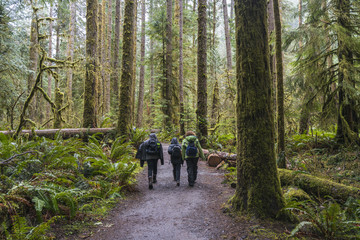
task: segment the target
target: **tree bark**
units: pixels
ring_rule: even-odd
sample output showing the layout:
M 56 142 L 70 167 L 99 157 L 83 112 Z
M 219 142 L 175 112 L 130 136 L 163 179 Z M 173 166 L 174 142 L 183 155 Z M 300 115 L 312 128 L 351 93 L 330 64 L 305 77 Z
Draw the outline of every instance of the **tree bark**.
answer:
M 173 78 L 172 69 L 173 65 L 172 54 L 172 0 L 168 0 L 166 1 L 167 5 L 167 9 L 166 34 L 166 70 L 165 95 L 165 99 L 164 116 L 164 127 L 167 129 L 171 129 L 173 120 L 172 122 L 173 115 L 171 89 Z
M 69 34 L 67 50 L 67 57 L 69 61 L 73 62 L 74 58 L 74 48 L 75 30 L 76 10 L 76 6 L 75 1 L 70 1 L 70 15 L 69 30 Z M 69 123 L 71 116 L 71 114 L 73 110 L 72 91 L 73 79 L 73 70 L 71 67 L 67 69 L 67 101 L 69 104 L 68 112 L 67 116 L 67 120 Z
M 277 141 L 277 150 L 278 154 L 285 154 L 285 133 L 284 110 L 284 99 L 283 76 L 283 66 L 282 53 L 281 22 L 279 0 L 273 0 L 274 8 L 275 29 L 276 35 L 276 39 L 275 43 L 276 47 L 276 65 L 277 87 L 277 109 L 278 107 L 277 116 L 277 120 L 278 124 L 277 128 L 278 132 Z M 284 160 L 278 162 L 278 168 L 286 168 L 285 158 L 278 158 Z
M 113 67 L 112 72 L 111 80 L 112 84 L 113 96 L 113 105 L 114 105 L 118 106 L 119 102 L 119 81 L 118 83 L 119 77 L 119 56 L 120 46 L 119 48 L 120 42 L 120 29 L 121 17 L 120 0 L 116 0 L 116 7 L 115 20 L 114 47 L 114 51 L 112 67 Z
M 86 74 L 85 81 L 84 102 L 83 125 L 86 129 L 87 127 L 93 128 L 97 126 L 96 110 L 95 105 L 96 107 L 97 83 L 97 33 L 97 19 L 98 5 L 97 0 L 87 0 L 86 25 Z
M 207 123 L 208 125 L 207 116 L 207 32 L 206 30 L 207 18 L 206 14 L 207 4 L 206 0 L 199 0 L 198 7 L 198 47 L 197 66 L 198 64 L 197 75 L 198 79 L 197 84 L 197 109 L 196 111 L 197 119 L 198 137 L 200 142 L 203 147 L 206 147 L 207 136 Z
M 112 25 L 112 0 L 107 0 L 108 7 L 107 18 L 108 16 L 107 23 L 107 37 L 106 44 L 107 42 L 106 49 L 106 67 L 105 86 L 105 90 L 106 88 L 105 95 L 105 102 L 104 100 L 105 108 L 105 113 L 109 113 L 111 111 L 110 106 L 111 108 L 111 78 L 110 80 L 112 70 L 111 67 L 111 53 Z
M 134 62 L 133 58 L 134 48 L 134 43 L 133 38 L 135 23 L 134 24 L 135 5 L 134 1 L 130 0 L 125 0 L 124 24 L 123 25 L 123 48 L 122 65 L 122 69 L 120 81 L 120 96 L 119 113 L 118 124 L 117 129 L 118 135 L 128 137 L 128 134 L 131 128 L 131 117 L 132 113 L 131 110 L 132 106 L 131 105 L 132 101 L 131 96 L 133 76 L 134 71 L 133 66 Z
M 237 138 L 238 142 L 237 151 L 237 186 L 234 198 L 232 204 L 234 209 L 259 218 L 275 218 L 285 204 L 281 189 L 275 160 L 274 141 L 274 132 L 273 117 L 271 105 L 271 82 L 269 68 L 269 51 L 267 29 L 267 0 L 249 1 L 243 1 L 237 0 L 235 4 L 236 30 L 236 55 L 237 100 Z
M 48 54 L 49 58 L 53 57 L 52 56 L 52 39 L 53 33 L 52 35 L 53 29 L 53 21 L 50 21 L 49 24 L 49 37 Z M 52 92 L 52 78 L 51 74 L 48 74 L 48 80 L 47 93 L 50 98 L 51 98 Z M 48 105 L 47 110 L 47 118 L 50 118 L 51 114 L 51 105 Z M 52 17 L 53 8 L 52 3 L 49 10 L 49 17 L 52 18 L 53 16 Z
M 103 113 L 103 66 L 103 54 L 104 56 L 103 49 L 103 41 L 104 37 L 103 30 L 103 13 L 102 8 L 103 4 L 99 3 L 98 6 L 98 11 L 97 16 L 98 16 L 97 20 L 98 28 L 97 35 L 98 33 L 97 40 L 97 56 L 98 62 L 97 75 L 98 73 L 97 82 L 97 87 L 96 104 L 96 108 L 97 118 L 99 118 Z
M 179 0 L 179 86 L 180 114 L 180 135 L 185 135 L 185 121 L 184 116 L 185 118 L 184 105 L 184 92 L 183 65 L 183 0 Z
M 145 0 L 142 0 L 141 7 L 141 40 L 140 67 L 139 88 L 138 103 L 136 124 L 137 128 L 138 128 L 142 127 L 143 119 L 143 111 L 144 97 L 144 93 L 145 67 L 145 42 L 146 38 L 145 33 L 145 13 L 146 15 L 145 9 L 146 11 L 145 4 Z
M 227 72 L 228 78 L 230 78 L 230 74 L 232 67 L 232 63 L 231 44 L 230 39 L 229 24 L 228 9 L 226 0 L 223 0 L 222 3 L 223 7 L 224 25 L 225 37 L 227 62 L 227 68 L 228 74 Z
M 30 36 L 29 66 L 29 72 L 27 84 L 27 88 L 28 90 L 27 92 L 29 95 L 35 83 L 35 80 L 37 72 L 38 64 L 39 52 L 38 31 L 38 26 L 36 12 L 35 9 L 32 18 Z M 32 102 L 29 105 L 29 117 L 30 119 L 34 119 L 36 115 L 36 98 L 34 98 Z

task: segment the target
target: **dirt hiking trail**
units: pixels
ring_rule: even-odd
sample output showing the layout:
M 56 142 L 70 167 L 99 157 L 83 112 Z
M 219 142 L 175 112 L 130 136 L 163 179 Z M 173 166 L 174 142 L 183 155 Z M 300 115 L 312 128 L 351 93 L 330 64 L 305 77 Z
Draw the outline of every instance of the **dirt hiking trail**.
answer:
M 169 163 L 170 159 L 167 152 L 168 144 L 163 144 L 164 157 L 165 163 L 162 167 L 159 162 L 157 180 L 153 190 L 148 190 L 147 173 L 147 166 L 145 163 L 144 170 L 138 176 L 138 182 L 137 191 L 132 193 L 115 208 L 99 228 L 89 229 L 93 233 L 91 237 L 86 239 L 97 240 L 196 240 L 221 239 L 253 239 L 248 236 L 249 229 L 253 223 L 244 222 L 240 223 L 223 213 L 223 205 L 235 191 L 228 186 L 221 183 L 224 179 L 222 173 L 212 168 L 208 167 L 204 161 L 199 161 L 198 178 L 194 187 L 188 187 L 187 177 L 186 162 L 181 169 L 181 179 L 180 186 L 177 187 L 172 175 L 172 165 Z

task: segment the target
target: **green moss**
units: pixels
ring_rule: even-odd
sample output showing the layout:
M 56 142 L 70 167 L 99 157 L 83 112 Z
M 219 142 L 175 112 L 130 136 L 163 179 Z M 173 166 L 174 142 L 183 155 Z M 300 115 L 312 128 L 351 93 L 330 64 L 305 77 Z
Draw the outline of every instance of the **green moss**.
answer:
M 289 187 L 284 190 L 284 197 L 286 202 L 288 202 L 292 200 L 302 201 L 305 200 L 310 200 L 311 198 L 306 192 L 301 189 L 300 189 L 296 187 Z

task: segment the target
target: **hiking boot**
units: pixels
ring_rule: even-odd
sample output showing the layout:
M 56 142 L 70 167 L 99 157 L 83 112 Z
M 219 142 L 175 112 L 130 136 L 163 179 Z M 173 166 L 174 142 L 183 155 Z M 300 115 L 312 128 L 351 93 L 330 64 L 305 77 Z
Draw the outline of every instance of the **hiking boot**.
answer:
M 156 175 L 153 175 L 153 179 L 152 183 L 156 183 L 157 182 L 156 177 Z
M 180 181 L 177 181 L 176 186 L 180 186 Z
M 194 186 L 194 183 L 189 183 L 189 186 L 192 187 Z
M 150 190 L 153 189 L 153 183 L 152 185 L 153 181 L 152 183 L 152 177 L 149 177 L 149 188 Z

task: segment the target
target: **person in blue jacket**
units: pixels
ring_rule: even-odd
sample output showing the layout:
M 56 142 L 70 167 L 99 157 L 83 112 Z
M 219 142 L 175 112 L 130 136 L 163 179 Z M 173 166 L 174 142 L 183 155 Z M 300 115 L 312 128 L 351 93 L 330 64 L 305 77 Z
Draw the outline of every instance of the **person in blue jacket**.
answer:
M 168 148 L 168 153 L 170 154 L 170 158 L 173 168 L 173 173 L 174 181 L 176 181 L 176 185 L 179 186 L 180 186 L 180 179 L 181 165 L 183 165 L 182 150 L 181 146 L 179 143 L 177 138 L 175 136 L 173 139 L 172 137 L 171 143 Z
M 164 165 L 163 150 L 161 143 L 158 140 L 155 133 L 151 133 L 148 140 L 144 141 L 140 146 L 136 155 L 136 158 L 140 159 L 140 166 L 143 167 L 145 161 L 146 163 L 147 161 L 148 169 L 148 173 L 149 189 L 153 189 L 153 183 L 157 183 L 156 175 L 157 177 L 157 165 L 159 158 L 161 161 L 161 165 Z

